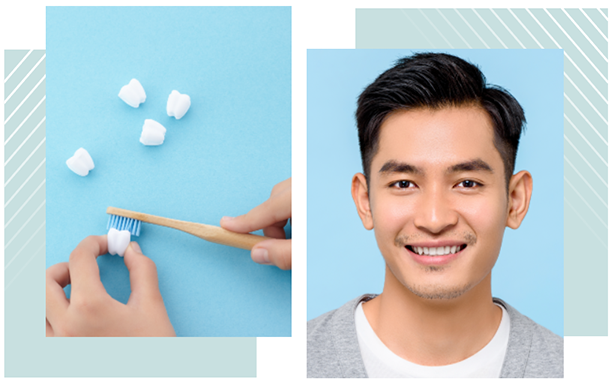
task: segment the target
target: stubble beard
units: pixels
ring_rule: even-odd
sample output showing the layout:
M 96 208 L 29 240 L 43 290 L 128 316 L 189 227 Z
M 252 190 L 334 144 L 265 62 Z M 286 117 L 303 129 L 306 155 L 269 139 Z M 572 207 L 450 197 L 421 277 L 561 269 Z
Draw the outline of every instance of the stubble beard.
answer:
M 434 285 L 419 285 L 408 282 L 399 275 L 394 272 L 391 266 L 387 264 L 391 272 L 399 282 L 413 294 L 423 299 L 432 300 L 450 300 L 455 299 L 461 296 L 471 289 L 475 285 L 472 283 L 466 283 L 462 286 L 452 287 L 438 284 Z M 395 240 L 395 245 L 403 247 L 406 245 L 416 241 L 420 237 L 416 235 L 415 236 L 399 235 Z M 478 239 L 472 232 L 466 232 L 460 235 L 468 246 L 474 245 Z M 445 270 L 446 266 L 422 266 L 423 272 L 432 274 Z
M 472 285 L 467 284 L 462 287 L 455 287 L 455 288 L 438 285 L 430 287 L 419 286 L 415 285 L 411 285 L 408 283 L 403 283 L 404 288 L 405 287 L 415 295 L 423 299 L 432 300 L 450 300 L 458 298 L 471 289 Z

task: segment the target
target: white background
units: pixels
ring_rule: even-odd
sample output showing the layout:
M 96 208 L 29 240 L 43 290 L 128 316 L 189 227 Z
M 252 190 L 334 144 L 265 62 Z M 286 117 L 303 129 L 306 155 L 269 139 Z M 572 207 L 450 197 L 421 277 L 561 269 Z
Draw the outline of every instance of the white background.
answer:
M 164 384 L 168 382 L 193 383 L 294 383 L 339 381 L 334 379 L 306 380 L 306 134 L 306 61 L 307 49 L 335 48 L 355 48 L 355 8 L 405 8 L 409 7 L 428 8 L 562 8 L 596 8 L 609 7 L 608 1 L 453 1 L 429 1 L 425 2 L 399 1 L 347 1 L 319 0 L 301 1 L 295 0 L 259 1 L 128 1 L 67 1 L 3 0 L 0 13 L 0 49 L 45 49 L 45 5 L 80 5 L 205 5 L 292 6 L 292 93 L 293 219 L 293 276 L 292 281 L 293 325 L 291 338 L 257 338 L 257 378 L 249 379 L 170 379 L 158 378 L 111 380 L 124 383 Z M 499 380 L 505 383 L 556 383 L 611 384 L 611 337 L 565 337 L 565 378 L 561 380 Z M 30 383 L 34 381 L 55 384 L 74 383 L 107 383 L 109 379 L 100 378 L 96 379 L 55 378 L 51 379 L 3 378 L 2 383 Z M 0 328 L 4 333 L 4 294 L 0 298 Z M 488 383 L 492 380 L 450 380 L 454 384 Z M 410 380 L 414 383 L 443 383 L 443 380 Z M 0 365 L 4 377 L 4 348 L 0 354 Z M 4 289 L 4 274 L 0 274 L 0 288 Z M 0 64 L 0 74 L 4 73 L 3 55 Z M 0 159 L 4 159 L 4 148 L 0 145 Z M 4 189 L 0 189 L 0 202 L 4 201 Z M 4 180 L 4 169 L 0 168 L 0 180 Z M 3 245 L 4 231 L 0 231 L 0 240 Z M 1 223 L 5 223 L 2 212 Z

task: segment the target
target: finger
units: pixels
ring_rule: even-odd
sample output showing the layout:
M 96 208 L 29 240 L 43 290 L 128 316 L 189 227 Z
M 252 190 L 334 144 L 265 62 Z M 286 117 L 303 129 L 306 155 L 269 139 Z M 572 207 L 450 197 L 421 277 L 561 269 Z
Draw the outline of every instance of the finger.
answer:
M 287 190 L 290 192 L 291 190 L 291 178 L 289 178 L 275 185 L 272 189 L 270 196 L 276 195 L 281 193 Z
M 277 223 L 271 226 L 264 228 L 263 231 L 264 235 L 271 238 L 282 239 L 286 239 L 284 228 L 288 220 L 284 220 Z
M 52 283 L 56 283 L 59 287 L 63 288 L 71 283 L 69 271 L 69 262 L 63 262 L 50 266 L 46 271 L 47 284 Z
M 61 319 L 69 306 L 63 287 L 67 286 L 70 282 L 70 277 L 68 263 L 64 262 L 49 267 L 46 272 L 46 319 L 54 323 Z
M 72 288 L 71 295 L 73 299 L 80 297 L 88 298 L 95 295 L 106 294 L 106 292 L 100 278 L 99 269 L 96 258 L 107 253 L 107 235 L 101 236 L 89 236 L 79 243 L 70 255 L 69 263 L 70 277 L 72 284 Z
M 243 233 L 250 232 L 267 227 L 281 221 L 286 220 L 291 217 L 291 194 L 290 190 L 286 190 L 279 194 L 272 196 L 266 201 L 252 209 L 246 214 L 233 218 L 224 216 L 221 220 L 221 226 L 226 229 L 231 231 Z
M 141 250 L 137 242 L 131 242 L 125 253 L 124 260 L 129 272 L 130 277 L 131 293 L 128 303 L 134 304 L 151 299 L 158 300 L 161 295 L 159 291 L 157 271 L 155 263 L 149 258 L 142 254 Z
M 265 264 L 272 264 L 283 270 L 290 270 L 292 265 L 291 254 L 291 240 L 284 240 L 274 239 L 272 240 L 265 240 L 255 245 L 251 252 L 251 256 L 254 262 Z
M 53 329 L 52 328 L 47 318 L 46 320 L 46 337 L 53 337 L 54 335 Z

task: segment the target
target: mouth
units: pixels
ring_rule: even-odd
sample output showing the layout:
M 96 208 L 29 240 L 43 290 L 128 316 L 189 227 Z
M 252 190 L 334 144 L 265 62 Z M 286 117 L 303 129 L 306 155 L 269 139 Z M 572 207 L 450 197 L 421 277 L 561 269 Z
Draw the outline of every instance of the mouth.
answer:
M 405 245 L 405 250 L 406 248 L 413 261 L 423 266 L 431 267 L 436 266 L 440 267 L 449 264 L 460 257 L 468 246 L 466 243 L 457 243 L 445 244 L 440 246 L 434 245 L 425 246 L 411 245 Z
M 410 251 L 415 254 L 423 256 L 442 256 L 456 254 L 460 252 L 466 248 L 468 244 L 456 244 L 458 245 L 453 245 L 434 247 L 425 247 L 406 245 L 405 247 Z

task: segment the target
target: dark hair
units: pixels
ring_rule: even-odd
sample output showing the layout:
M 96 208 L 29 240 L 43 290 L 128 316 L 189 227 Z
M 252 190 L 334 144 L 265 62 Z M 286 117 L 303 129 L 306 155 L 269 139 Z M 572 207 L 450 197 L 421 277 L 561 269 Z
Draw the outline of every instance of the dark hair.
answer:
M 362 92 L 358 99 L 358 107 L 356 113 L 360 148 L 364 174 L 369 182 L 371 162 L 378 149 L 380 127 L 388 115 L 397 110 L 407 110 L 419 108 L 439 109 L 448 107 L 481 106 L 488 114 L 494 126 L 494 144 L 503 159 L 507 186 L 513 173 L 520 135 L 526 121 L 522 107 L 508 91 L 495 85 L 487 85 L 485 77 L 478 67 L 462 59 L 448 54 L 426 53 L 419 53 L 398 60 L 394 66 L 382 74 Z

